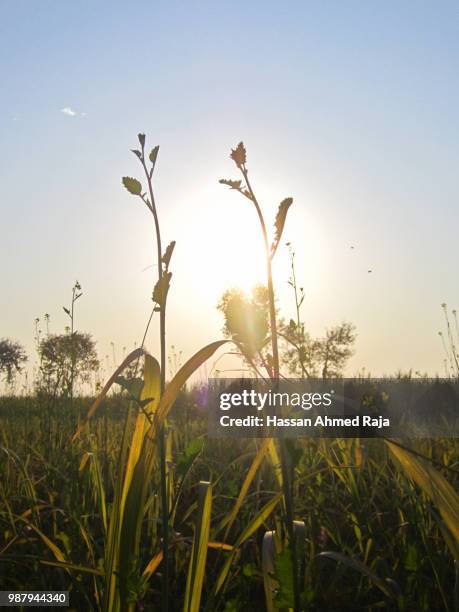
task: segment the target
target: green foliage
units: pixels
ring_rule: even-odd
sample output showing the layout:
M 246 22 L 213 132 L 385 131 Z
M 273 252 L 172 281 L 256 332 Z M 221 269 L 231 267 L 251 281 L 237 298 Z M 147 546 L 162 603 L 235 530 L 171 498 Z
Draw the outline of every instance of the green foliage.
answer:
M 162 257 L 162 262 L 164 265 L 166 271 L 167 271 L 169 266 L 170 262 L 176 243 L 175 241 L 171 241 L 167 247 L 163 256 Z
M 159 310 L 165 306 L 166 301 L 172 275 L 172 272 L 164 272 L 160 279 L 156 283 L 154 287 L 152 298 L 157 305 Z
M 69 589 L 74 609 L 114 612 L 167 609 L 227 611 L 284 608 L 299 610 L 401 609 L 410 610 L 454 609 L 454 595 L 449 587 L 457 576 L 451 560 L 458 559 L 459 522 L 457 440 L 419 441 L 413 451 L 383 440 L 314 440 L 278 441 L 206 439 L 206 419 L 201 416 L 185 384 L 227 341 L 209 343 L 187 361 L 166 385 L 165 309 L 171 274 L 168 270 L 175 242 L 163 252 L 152 182 L 158 147 L 150 153 L 151 168 L 145 160 L 145 134 L 137 135 L 142 150 L 133 149 L 146 175 L 147 191 L 144 195 L 139 181 L 125 176 L 123 183 L 129 192 L 140 197 L 154 216 L 158 278 L 152 296 L 160 312 L 160 363 L 141 347 L 131 352 L 113 373 L 89 409 L 79 397 L 75 403 L 55 401 L 60 410 L 51 415 L 46 398 L 8 399 L 9 405 L 0 405 L 1 437 L 0 456 L 0 589 Z M 225 317 L 225 335 L 235 340 L 251 366 L 263 365 L 274 384 L 279 375 L 278 328 L 270 263 L 281 239 L 290 199 L 282 201 L 276 220 L 276 236 L 270 249 L 262 210 L 249 183 L 244 145 L 240 143 L 230 154 L 246 181 L 220 181 L 250 199 L 257 211 L 266 249 L 267 287 L 258 287 L 249 298 L 236 291 L 226 292 L 219 306 Z M 82 294 L 78 282 L 73 287 L 71 308 L 64 308 L 72 323 L 68 335 L 37 337 L 44 379 L 73 393 L 73 382 L 97 364 L 91 336 L 74 331 L 74 303 Z M 354 338 L 353 327 L 345 323 L 329 331 L 312 349 L 324 377 L 338 373 L 348 358 Z M 297 352 L 286 363 L 304 373 L 309 340 L 298 312 L 305 295 L 294 282 L 297 317 L 283 327 L 283 338 Z M 108 397 L 113 383 L 119 383 L 126 393 Z M 135 374 L 140 357 L 145 360 L 142 381 Z M 388 450 L 398 459 L 395 469 L 388 457 Z M 74 417 L 87 408 L 86 420 Z M 125 374 L 135 364 L 133 377 Z M 272 584 L 278 588 L 273 603 Z M 417 487 L 399 470 L 400 465 Z M 307 368 L 315 368 L 312 356 Z
M 228 186 L 232 189 L 238 190 L 242 187 L 241 186 L 242 181 L 240 180 L 220 179 L 218 183 Z
M 387 609 L 397 609 L 392 596 L 397 590 L 390 580 L 398 583 L 406 610 L 453 610 L 454 560 L 431 509 L 436 506 L 396 468 L 382 440 L 368 440 L 359 448 L 355 440 L 297 440 L 303 459 L 296 464 L 295 516 L 305 518 L 306 530 L 304 590 L 312 610 L 370 609 L 377 601 Z M 129 400 L 117 397 L 107 398 L 73 445 L 69 445 L 74 419 L 65 402 L 61 401 L 52 422 L 52 435 L 48 439 L 44 403 L 35 398 L 12 398 L 0 400 L 0 424 L 2 435 L 0 454 L 0 527 L 2 571 L 0 581 L 2 588 L 40 588 L 41 583 L 54 590 L 70 589 L 73 608 L 80 610 L 101 610 L 105 577 L 103 555 L 106 544 L 101 496 L 105 495 L 108 517 L 113 510 L 114 488 L 120 477 L 119 454 Z M 232 508 L 258 450 L 256 441 L 206 439 L 206 419 L 194 410 L 192 392 L 181 395 L 168 417 L 173 436 L 171 467 L 175 513 L 171 527 L 177 535 L 171 542 L 174 570 L 170 599 L 182 609 L 198 507 L 198 482 L 212 477 L 213 491 L 210 539 L 224 541 L 222 536 L 213 534 L 220 521 Z M 208 550 L 200 605 L 216 612 L 229 609 L 265 610 L 263 582 L 260 569 L 262 535 L 267 528 L 276 529 L 283 510 L 279 503 L 263 523 L 240 546 L 230 565 L 223 596 L 212 600 L 212 590 L 231 550 Z M 161 518 L 157 494 L 161 482 L 157 468 L 151 474 L 138 556 L 127 566 L 128 599 L 137 599 L 137 606 L 155 610 L 161 608 L 160 562 L 147 581 L 142 580 L 145 568 L 158 554 Z M 241 505 L 226 543 L 231 545 L 258 514 L 278 486 L 274 470 L 267 460 L 260 466 Z M 456 491 L 459 486 L 459 476 L 453 468 L 459 454 L 459 440 L 418 441 L 416 450 L 445 465 L 444 474 Z M 288 553 L 282 554 L 272 573 L 281 584 L 279 596 L 291 602 L 291 571 Z M 361 529 L 361 542 L 357 537 L 348 514 L 351 509 Z M 321 552 L 345 554 L 346 562 L 336 557 L 318 556 Z M 363 453 L 364 461 L 356 464 L 357 447 Z M 91 453 L 83 470 L 79 467 L 86 453 Z M 185 485 L 180 487 L 183 473 L 188 475 Z M 363 563 L 370 576 L 354 561 Z M 33 447 L 33 461 L 27 460 Z M 88 408 L 83 403 L 74 410 Z M 15 539 L 15 532 L 24 536 Z
M 25 351 L 21 344 L 9 339 L 4 338 L 0 340 L 0 374 L 3 374 L 7 383 L 12 383 L 15 374 L 21 371 L 25 362 L 27 361 L 27 356 Z
M 150 162 L 154 165 L 156 164 L 157 157 L 159 152 L 159 146 L 155 146 L 150 152 L 149 157 Z
M 274 257 L 280 242 L 282 235 L 288 211 L 289 208 L 293 202 L 293 199 L 289 197 L 290 198 L 286 198 L 280 203 L 278 211 L 276 215 L 275 224 L 275 235 L 274 240 L 271 247 L 271 257 Z
M 293 608 L 294 604 L 293 582 L 292 578 L 293 574 L 292 559 L 291 549 L 287 546 L 282 551 L 274 556 L 274 577 L 278 584 L 277 593 L 273 603 L 279 608 Z
M 90 334 L 81 332 L 59 334 L 51 334 L 39 342 L 38 350 L 40 361 L 40 373 L 37 383 L 38 392 L 48 395 L 70 395 L 74 384 L 88 382 L 92 373 L 98 369 L 99 365 L 95 343 Z
M 262 348 L 266 341 L 269 329 L 268 318 L 268 308 L 266 288 L 258 285 L 253 291 L 250 299 L 240 290 L 232 289 L 225 292 L 218 305 L 218 310 L 224 315 L 224 335 L 240 343 L 246 355 L 252 359 Z
M 140 196 L 142 192 L 142 186 L 140 182 L 136 179 L 131 177 L 123 177 L 122 182 L 124 186 L 130 194 L 137 196 Z

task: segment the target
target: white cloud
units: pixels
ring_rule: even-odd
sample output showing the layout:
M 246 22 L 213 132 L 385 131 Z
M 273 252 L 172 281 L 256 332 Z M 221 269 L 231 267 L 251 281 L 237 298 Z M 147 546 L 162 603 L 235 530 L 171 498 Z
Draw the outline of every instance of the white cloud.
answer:
M 75 111 L 70 107 L 65 107 L 61 109 L 59 111 L 68 116 L 73 117 L 77 115 L 77 112 Z

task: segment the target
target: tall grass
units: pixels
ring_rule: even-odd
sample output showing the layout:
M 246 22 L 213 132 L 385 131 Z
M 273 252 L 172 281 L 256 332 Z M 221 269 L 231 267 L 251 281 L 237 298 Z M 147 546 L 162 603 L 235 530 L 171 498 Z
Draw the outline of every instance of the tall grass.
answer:
M 153 292 L 152 316 L 159 314 L 159 361 L 142 346 L 128 354 L 111 375 L 95 401 L 58 402 L 51 422 L 46 426 L 39 398 L 9 398 L 0 402 L 0 588 L 69 589 L 72 609 L 117 612 L 157 609 L 212 612 L 248 609 L 287 610 L 349 610 L 353 609 L 454 610 L 459 592 L 457 573 L 459 558 L 458 440 L 420 441 L 411 449 L 396 440 L 287 440 L 212 440 L 206 438 L 206 421 L 188 384 L 193 374 L 228 341 L 220 340 L 203 347 L 166 380 L 166 310 L 173 242 L 163 251 L 153 181 L 159 147 L 146 154 L 144 134 L 139 134 L 139 149 L 133 150 L 143 171 L 146 190 L 137 179 L 124 176 L 123 185 L 146 206 L 152 215 L 158 276 Z M 257 215 L 265 247 L 271 346 L 265 369 L 274 387 L 279 379 L 280 367 L 272 262 L 280 242 L 291 198 L 281 201 L 271 242 L 262 209 L 249 180 L 245 149 L 241 142 L 230 154 L 243 179 L 221 181 L 249 200 Z M 82 410 L 87 415 L 74 431 L 74 415 Z M 124 389 L 122 395 L 109 395 L 116 383 Z M 134 377 L 123 376 L 136 363 L 139 370 Z

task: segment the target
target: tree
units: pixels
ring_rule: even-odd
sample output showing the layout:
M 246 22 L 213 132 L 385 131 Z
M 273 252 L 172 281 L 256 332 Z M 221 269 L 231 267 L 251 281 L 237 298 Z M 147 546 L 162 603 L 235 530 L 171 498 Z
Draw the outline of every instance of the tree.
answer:
M 90 334 L 78 332 L 60 334 L 51 334 L 39 342 L 38 350 L 40 359 L 40 379 L 38 384 L 39 390 L 47 394 L 71 397 L 74 383 L 80 383 L 89 382 L 91 373 L 98 369 L 99 365 L 95 344 Z
M 291 377 L 306 378 L 334 378 L 342 376 L 346 363 L 353 353 L 353 347 L 356 337 L 355 328 L 351 323 L 345 322 L 327 329 L 324 338 L 313 338 L 305 329 L 305 324 L 301 321 L 300 310 L 304 300 L 303 288 L 298 289 L 294 272 L 294 266 L 292 266 L 293 275 L 289 282 L 295 292 L 296 320 L 290 319 L 288 325 L 282 318 L 278 318 L 278 333 L 281 340 L 280 349 L 281 362 Z M 253 371 L 257 373 L 263 368 L 270 377 L 272 373 L 272 357 L 269 351 L 269 306 L 267 288 L 261 285 L 254 288 L 250 297 L 238 289 L 229 289 L 223 295 L 217 307 L 224 316 L 223 334 L 237 342 L 244 360 Z
M 355 341 L 355 328 L 351 323 L 345 322 L 326 330 L 324 338 L 313 339 L 304 330 L 304 324 L 297 325 L 292 319 L 288 326 L 282 325 L 281 332 L 286 342 L 282 356 L 283 362 L 287 367 L 290 375 L 296 377 L 316 378 L 314 377 L 331 378 L 341 377 L 348 359 L 353 355 L 353 345 Z
M 14 376 L 22 370 L 23 365 L 27 360 L 27 356 L 25 351 L 21 344 L 12 340 L 4 338 L 0 340 L 0 373 L 4 376 L 7 383 L 9 384 L 13 382 Z

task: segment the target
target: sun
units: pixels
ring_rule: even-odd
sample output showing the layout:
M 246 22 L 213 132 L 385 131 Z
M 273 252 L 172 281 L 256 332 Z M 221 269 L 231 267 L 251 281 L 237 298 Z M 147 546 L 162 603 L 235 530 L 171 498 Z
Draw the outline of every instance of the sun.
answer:
M 266 283 L 266 263 L 263 243 L 257 218 L 249 205 L 237 215 L 228 215 L 221 223 L 223 229 L 213 241 L 212 257 L 207 257 L 207 267 L 210 278 L 209 283 L 212 290 L 217 289 L 221 293 L 230 288 L 239 288 L 248 294 L 254 286 Z

